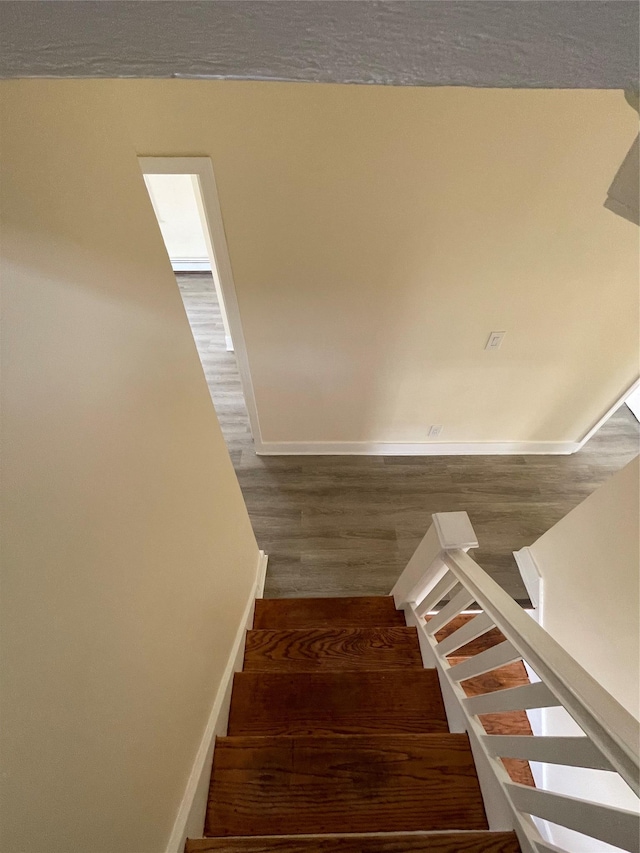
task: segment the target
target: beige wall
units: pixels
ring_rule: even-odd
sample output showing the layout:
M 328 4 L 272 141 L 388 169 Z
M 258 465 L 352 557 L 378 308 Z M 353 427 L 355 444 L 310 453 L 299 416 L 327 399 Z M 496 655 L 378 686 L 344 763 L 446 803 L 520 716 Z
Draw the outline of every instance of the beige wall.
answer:
M 3 522 L 1 644 L 1 850 L 14 853 L 160 853 L 164 850 L 256 570 L 257 548 L 133 149 L 119 125 L 119 114 L 90 88 L 10 83 L 2 83 L 3 175 Z
M 624 706 L 640 720 L 640 500 L 640 457 L 636 457 L 532 545 L 531 551 L 542 575 L 544 600 L 542 618 L 543 627 Z
M 119 100 L 138 154 L 210 155 L 216 174 L 264 441 L 424 442 L 430 423 L 444 424 L 440 441 L 577 441 L 638 376 L 638 228 L 603 208 L 608 188 L 637 131 L 637 116 L 617 91 L 476 90 L 188 81 L 124 81 L 82 84 L 92 97 L 103 88 Z M 508 331 L 500 352 L 488 353 L 482 349 L 491 330 Z
M 210 156 L 215 170 L 264 442 L 423 442 L 432 423 L 443 424 L 440 442 L 569 442 L 578 441 L 639 374 L 638 228 L 602 207 L 609 186 L 637 131 L 637 117 L 620 92 L 371 87 L 214 81 L 25 81 L 23 93 L 73 91 L 79 102 L 108 101 L 119 116 L 109 134 L 128 138 L 139 155 Z M 488 354 L 483 348 L 491 330 L 507 330 L 501 350 Z M 125 221 L 135 228 L 132 210 Z
M 218 427 L 135 155 L 207 155 L 213 159 L 265 441 L 421 441 L 430 422 L 444 423 L 443 441 L 576 439 L 637 373 L 637 233 L 632 225 L 601 208 L 608 186 L 635 132 L 633 115 L 617 92 L 523 92 L 169 81 L 26 81 L 4 83 L 3 265 L 5 326 L 2 629 L 3 845 L 13 851 L 60 853 L 90 847 L 96 853 L 158 853 L 164 847 L 254 573 L 258 551 Z M 485 355 L 482 348 L 490 329 L 508 330 L 501 352 Z

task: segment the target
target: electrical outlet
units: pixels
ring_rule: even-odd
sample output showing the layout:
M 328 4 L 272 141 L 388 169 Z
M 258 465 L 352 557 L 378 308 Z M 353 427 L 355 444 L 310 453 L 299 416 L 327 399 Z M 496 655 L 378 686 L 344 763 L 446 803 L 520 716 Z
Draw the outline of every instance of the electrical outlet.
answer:
M 499 349 L 502 343 L 504 337 L 506 333 L 505 331 L 492 331 L 490 335 L 485 346 L 485 350 L 495 350 Z
M 442 425 L 431 425 L 428 432 L 428 437 L 432 439 L 439 437 L 442 431 L 443 427 Z

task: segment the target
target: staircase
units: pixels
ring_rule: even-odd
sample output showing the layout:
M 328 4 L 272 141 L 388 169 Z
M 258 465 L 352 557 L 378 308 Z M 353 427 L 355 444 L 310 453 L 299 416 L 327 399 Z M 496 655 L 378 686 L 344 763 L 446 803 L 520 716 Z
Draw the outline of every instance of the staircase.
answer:
M 520 850 L 514 832 L 490 832 L 467 734 L 449 732 L 436 669 L 424 669 L 416 627 L 406 627 L 404 615 L 389 598 L 257 600 L 253 629 L 247 633 L 243 671 L 235 674 L 227 736 L 216 740 L 204 838 L 187 840 L 186 853 L 253 853 L 319 851 L 323 853 L 516 853 Z

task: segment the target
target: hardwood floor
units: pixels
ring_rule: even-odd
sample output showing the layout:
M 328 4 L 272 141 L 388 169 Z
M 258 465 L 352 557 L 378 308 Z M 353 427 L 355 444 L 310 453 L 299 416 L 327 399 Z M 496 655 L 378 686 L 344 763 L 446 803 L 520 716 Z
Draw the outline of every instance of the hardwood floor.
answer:
M 410 850 L 449 853 L 519 853 L 515 833 L 490 833 L 468 735 L 449 731 L 437 671 L 423 668 L 417 633 L 406 634 L 408 628 L 374 626 L 378 614 L 386 626 L 393 600 L 387 595 L 376 602 L 368 597 L 263 600 L 257 620 L 261 627 L 248 630 L 244 670 L 234 675 L 228 734 L 215 739 L 204 832 L 211 839 L 187 839 L 185 853 L 210 850 L 264 853 L 273 850 L 289 851 L 350 850 L 354 853 Z M 330 610 L 336 611 L 336 624 L 325 626 Z M 397 645 L 401 651 L 402 666 L 393 652 Z M 414 658 L 416 666 L 406 667 L 404 658 Z M 265 646 L 262 638 L 279 638 Z M 342 626 L 350 614 L 351 626 Z
M 403 457 L 256 457 L 234 355 L 226 352 L 222 325 L 211 275 L 178 275 L 178 281 L 219 419 L 260 547 L 270 555 L 265 595 L 269 597 L 376 595 L 388 593 L 427 529 L 433 512 L 467 510 L 482 544 L 473 557 L 514 597 L 525 602 L 526 594 L 511 552 L 531 543 L 639 452 L 640 425 L 624 405 L 579 453 L 569 456 Z
M 445 733 L 449 731 L 436 669 L 388 670 L 354 671 L 271 673 L 242 671 L 234 676 L 228 732 L 228 736 L 299 735 L 336 735 Z
M 405 626 L 386 628 L 337 628 L 278 630 L 254 629 L 247 632 L 243 668 L 245 672 L 315 672 L 343 670 L 356 671 L 387 669 L 415 670 L 423 667 L 415 628 Z

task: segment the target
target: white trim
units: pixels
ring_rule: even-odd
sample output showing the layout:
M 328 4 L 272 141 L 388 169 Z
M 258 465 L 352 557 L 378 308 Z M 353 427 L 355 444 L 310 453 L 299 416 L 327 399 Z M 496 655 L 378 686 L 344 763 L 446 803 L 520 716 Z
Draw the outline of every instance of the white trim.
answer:
M 576 442 L 485 442 L 453 443 L 431 442 L 409 443 L 381 442 L 268 442 L 256 443 L 256 454 L 261 455 L 377 455 L 400 456 L 493 455 L 571 454 L 580 448 Z
M 625 403 L 626 405 L 637 420 L 640 421 L 640 388 L 636 389 L 626 398 Z
M 540 570 L 531 550 L 529 547 L 523 547 L 521 550 L 512 552 L 532 604 L 538 614 L 542 611 L 543 601 L 543 579 Z M 541 621 L 538 617 L 537 621 Z
M 216 261 L 216 257 L 209 226 L 207 220 L 206 210 L 201 183 L 200 179 L 198 175 L 190 175 L 191 182 L 205 242 L 207 253 L 211 263 L 211 271 L 218 302 L 225 335 L 230 335 L 230 330 L 225 300 L 220 281 L 219 273 Z
M 627 389 L 623 394 L 600 418 L 577 443 L 576 450 L 580 450 L 614 413 L 619 408 L 623 405 L 628 397 L 640 388 L 640 376 Z
M 176 272 L 185 272 L 212 271 L 211 261 L 207 258 L 170 258 L 172 269 Z
M 497 650 L 509 642 L 555 695 L 587 737 L 593 741 L 637 796 L 640 789 L 638 774 L 640 759 L 637 746 L 637 720 L 582 667 L 539 625 L 525 614 L 516 602 L 465 552 L 452 550 L 444 553 L 443 561 L 477 603 L 492 619 L 505 638 L 503 643 L 488 650 L 498 656 Z M 469 660 L 481 661 L 476 667 L 481 672 L 480 666 L 489 657 L 488 652 L 482 652 Z M 449 668 L 452 673 L 460 674 L 463 663 Z
M 397 604 L 405 611 L 407 624 L 417 627 L 424 665 L 437 667 L 450 731 L 468 731 L 490 829 L 503 829 L 511 820 L 523 853 L 563 852 L 542 837 L 554 838 L 547 820 L 635 851 L 638 826 L 637 812 L 626 812 L 613 805 L 590 803 L 546 790 L 546 769 L 549 763 L 567 766 L 608 766 L 638 794 L 637 721 L 584 670 L 540 625 L 524 614 L 516 602 L 462 549 L 437 550 L 433 547 L 436 525 L 431 526 L 395 586 L 411 590 Z M 459 682 L 514 659 L 514 654 L 525 663 L 532 684 L 468 699 Z M 534 737 L 528 738 L 490 736 L 480 725 L 477 715 L 513 709 L 516 704 L 528 712 Z M 506 641 L 457 664 L 447 659 L 448 653 L 492 622 L 502 633 Z M 446 593 L 441 579 L 442 563 L 463 588 L 427 623 L 420 616 L 419 607 L 411 597 L 414 589 L 426 583 L 422 596 L 432 604 Z M 565 730 L 551 740 L 546 735 L 542 708 L 561 705 L 577 725 L 579 737 Z M 471 597 L 484 613 L 440 643 L 434 637 L 439 625 L 452 620 Z M 513 784 L 497 755 L 523 758 L 530 761 L 538 789 Z M 603 822 L 624 823 L 626 835 L 602 835 Z M 529 575 L 538 576 L 533 556 L 518 554 Z M 567 817 L 562 808 L 552 811 L 554 804 L 571 806 L 575 802 L 574 814 Z M 534 790 L 534 808 L 518 799 Z M 422 582 L 415 577 L 422 562 Z M 480 619 L 478 630 L 470 627 Z
M 232 646 L 199 747 L 197 751 L 170 837 L 164 853 L 183 853 L 187 837 L 202 837 L 216 736 L 224 736 L 227 731 L 230 704 L 234 673 L 242 670 L 246 631 L 252 627 L 255 603 L 256 598 L 262 598 L 265 580 L 268 558 L 264 551 L 259 551 L 255 579 Z
M 469 739 L 490 831 L 515 830 L 523 853 L 534 853 L 534 847 L 529 842 L 530 833 L 527 819 L 516 812 L 502 787 L 509 778 L 500 761 L 489 754 L 481 737 L 486 733 L 477 720 L 469 715 L 464 704 L 466 697 L 461 686 L 452 682 L 445 671 L 450 669 L 447 661 L 440 658 L 436 652 L 437 641 L 428 635 L 425 620 L 417 615 L 415 605 L 408 603 L 403 607 L 408 627 L 416 627 L 424 669 L 437 669 L 449 730 L 453 733 L 467 732 Z
M 151 157 L 139 156 L 138 160 L 143 174 L 188 174 L 196 176 L 202 200 L 207 230 L 205 237 L 209 237 L 213 252 L 215 265 L 226 311 L 230 333 L 236 358 L 256 452 L 262 448 L 262 440 L 254 390 L 231 264 L 224 230 L 224 226 L 212 163 L 210 157 Z
M 447 571 L 441 558 L 447 547 L 458 547 L 467 550 L 478 546 L 474 531 L 466 512 L 432 514 L 432 523 L 405 569 L 391 591 L 397 607 L 401 607 L 407 601 L 420 603 L 422 614 L 430 608 L 429 600 L 424 599 L 427 589 L 433 586 L 438 589 L 442 588 Z M 425 576 L 424 565 L 430 565 L 430 572 Z M 442 591 L 443 595 L 452 588 L 453 584 Z M 436 604 L 439 598 L 431 603 Z
M 230 352 L 234 352 L 234 345 L 232 339 L 230 335 L 225 335 L 225 346 L 227 351 Z
M 255 599 L 263 599 L 265 581 L 266 583 L 266 576 L 268 561 L 268 556 L 264 551 L 260 551 L 255 589 Z

